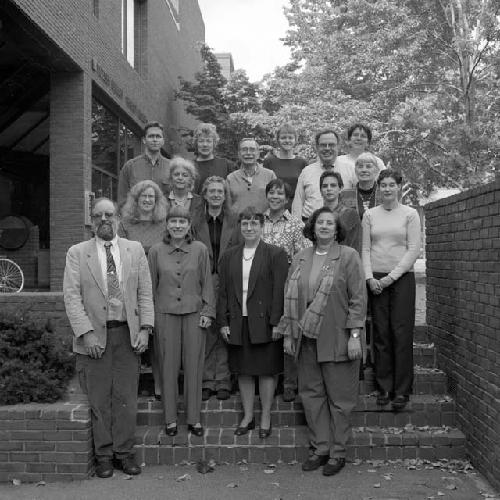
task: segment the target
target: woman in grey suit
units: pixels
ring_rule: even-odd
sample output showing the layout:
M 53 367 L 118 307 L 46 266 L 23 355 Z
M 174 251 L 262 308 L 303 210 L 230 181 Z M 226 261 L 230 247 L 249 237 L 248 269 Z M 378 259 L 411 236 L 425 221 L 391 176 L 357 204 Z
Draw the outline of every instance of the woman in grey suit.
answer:
M 259 390 L 262 407 L 259 436 L 266 439 L 271 433 L 271 417 L 270 413 L 275 389 L 275 376 L 283 371 L 283 351 L 281 338 L 274 330 L 279 322 L 283 311 L 283 294 L 288 266 L 286 251 L 261 240 L 265 216 L 250 207 L 240 213 L 239 222 L 244 242 L 226 251 L 223 256 L 220 266 L 220 284 L 217 311 L 217 318 L 221 333 L 228 346 L 230 371 L 238 375 L 238 381 L 244 412 L 243 420 L 235 431 L 235 435 L 243 435 L 256 426 L 253 415 L 255 386 L 253 376 L 259 377 Z
M 290 268 L 285 295 L 284 313 L 277 330 L 284 335 L 284 351 L 297 357 L 298 365 L 299 394 L 303 403 L 307 424 L 309 428 L 311 449 L 309 457 L 302 465 L 304 471 L 314 470 L 324 465 L 323 474 L 329 476 L 338 473 L 345 465 L 346 445 L 349 434 L 349 416 L 357 401 L 359 365 L 362 354 L 362 334 L 366 313 L 366 287 L 360 258 L 356 250 L 337 243 L 337 216 L 327 206 L 314 211 L 304 227 L 304 235 L 312 241 L 314 246 L 303 250 L 295 256 Z

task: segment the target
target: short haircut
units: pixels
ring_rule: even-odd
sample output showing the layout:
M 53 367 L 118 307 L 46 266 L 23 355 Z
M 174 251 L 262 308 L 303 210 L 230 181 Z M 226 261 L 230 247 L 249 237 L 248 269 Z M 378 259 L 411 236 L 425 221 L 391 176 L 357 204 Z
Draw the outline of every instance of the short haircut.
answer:
M 361 123 L 355 123 L 349 127 L 347 132 L 347 136 L 349 140 L 351 139 L 352 135 L 356 129 L 360 129 L 364 131 L 366 134 L 368 139 L 368 143 L 371 143 L 372 139 L 372 132 L 370 128 L 366 125 Z
M 323 129 L 316 133 L 315 138 L 315 145 L 318 146 L 320 137 L 323 135 L 330 134 L 334 134 L 337 140 L 337 144 L 341 143 L 340 142 L 340 138 L 338 134 L 335 130 L 331 129 Z
M 173 206 L 168 210 L 165 221 L 167 222 L 173 218 L 182 218 L 187 219 L 191 224 L 192 218 L 190 211 L 184 207 L 180 206 Z M 164 239 L 163 241 L 167 244 L 171 242 L 171 238 L 170 233 L 166 229 Z M 193 239 L 192 234 L 192 230 L 189 230 L 185 238 L 189 244 Z
M 264 225 L 264 215 L 262 212 L 258 212 L 253 206 L 249 206 L 240 212 L 238 217 L 238 221 L 239 225 L 243 220 L 258 220 L 261 226 Z
M 316 243 L 317 238 L 315 232 L 315 225 L 318 218 L 322 213 L 328 213 L 333 215 L 336 227 L 336 233 L 335 235 L 338 240 L 339 223 L 338 225 L 338 215 L 331 210 L 330 208 L 326 207 L 321 207 L 313 212 L 309 218 L 305 223 L 303 230 L 303 233 L 305 237 L 314 243 Z
M 147 122 L 143 129 L 143 137 L 146 137 L 147 133 L 150 128 L 158 128 L 162 131 L 162 135 L 164 132 L 164 128 L 163 126 L 160 122 L 156 121 Z
M 403 181 L 403 178 L 400 172 L 395 170 L 390 169 L 386 169 L 381 171 L 378 178 L 377 183 L 379 186 L 383 179 L 389 178 L 393 178 L 398 185 L 402 185 Z
M 214 147 L 218 144 L 219 140 L 219 136 L 216 129 L 216 126 L 210 123 L 200 123 L 194 131 L 194 138 L 195 142 L 201 137 L 208 137 L 213 139 Z
M 118 206 L 116 202 L 111 199 L 107 197 L 98 197 L 93 200 L 91 207 L 91 213 L 93 213 L 96 205 L 100 202 L 103 201 L 108 201 L 112 203 L 115 211 L 115 215 L 118 215 Z
M 155 196 L 155 205 L 152 216 L 152 221 L 156 223 L 164 222 L 167 211 L 167 201 L 158 185 L 153 180 L 144 180 L 135 184 L 130 190 L 127 195 L 127 199 L 121 210 L 122 218 L 134 221 L 139 221 L 139 216 L 138 201 L 140 196 L 146 189 L 151 188 L 154 190 Z
M 279 141 L 281 135 L 284 134 L 289 134 L 294 135 L 296 142 L 298 138 L 298 133 L 295 127 L 294 127 L 289 123 L 285 123 L 278 128 L 276 135 L 276 140 Z
M 251 141 L 255 142 L 258 151 L 259 149 L 259 145 L 256 139 L 251 137 L 247 137 L 240 140 L 238 146 L 238 151 L 240 150 L 242 143 L 247 141 Z
M 337 172 L 327 170 L 323 172 L 322 173 L 319 180 L 319 184 L 320 190 L 321 190 L 323 182 L 325 178 L 332 177 L 336 178 L 339 188 L 343 189 L 344 185 L 341 174 Z
M 171 186 L 172 182 L 172 175 L 174 171 L 180 168 L 184 169 L 189 173 L 192 180 L 190 190 L 192 190 L 194 186 L 195 181 L 198 176 L 198 171 L 195 165 L 190 161 L 186 159 L 179 156 L 175 156 L 170 162 L 168 176 L 168 182 Z
M 266 196 L 267 196 L 271 189 L 279 188 L 284 190 L 287 199 L 291 199 L 293 195 L 292 189 L 290 185 L 282 179 L 278 178 L 275 178 L 268 183 L 265 188 L 265 192 Z
M 362 152 L 357 158 L 355 162 L 355 166 L 359 161 L 366 160 L 371 161 L 375 165 L 377 169 L 381 169 L 379 167 L 379 163 L 377 158 L 373 153 L 369 152 Z
M 225 195 L 227 196 L 227 184 L 225 179 L 219 176 L 209 176 L 211 177 L 207 177 L 203 183 L 200 194 L 202 195 L 200 196 L 205 196 L 207 191 L 210 184 L 215 183 L 219 183 L 223 185 Z

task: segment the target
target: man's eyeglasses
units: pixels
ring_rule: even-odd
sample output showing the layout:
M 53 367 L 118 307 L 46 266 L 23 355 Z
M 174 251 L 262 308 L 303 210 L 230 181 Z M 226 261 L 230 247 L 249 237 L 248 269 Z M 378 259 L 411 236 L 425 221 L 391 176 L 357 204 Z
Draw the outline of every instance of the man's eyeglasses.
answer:
M 110 219 L 116 216 L 114 212 L 104 212 L 102 213 L 95 213 L 91 215 L 91 218 L 95 220 L 98 220 L 103 218 Z
M 335 149 L 337 146 L 337 144 L 331 143 L 321 143 L 317 145 L 321 149 Z

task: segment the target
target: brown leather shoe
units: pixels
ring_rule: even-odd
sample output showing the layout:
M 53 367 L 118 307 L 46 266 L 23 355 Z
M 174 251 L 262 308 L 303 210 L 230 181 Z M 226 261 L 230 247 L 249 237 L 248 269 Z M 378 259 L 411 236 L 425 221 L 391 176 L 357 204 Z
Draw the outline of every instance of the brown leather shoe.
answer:
M 230 391 L 226 389 L 218 389 L 216 393 L 216 398 L 219 400 L 226 400 L 230 398 Z
M 100 478 L 109 478 L 113 476 L 113 467 L 111 459 L 99 459 L 101 460 L 97 460 L 97 463 L 95 471 L 96 476 Z
M 345 458 L 341 458 L 339 457 L 337 458 L 330 458 L 326 464 L 324 465 L 322 473 L 325 476 L 331 476 L 337 474 L 345 465 Z
M 312 471 L 316 470 L 323 465 L 327 463 L 329 459 L 329 455 L 316 455 L 315 453 L 311 453 L 307 460 L 302 464 L 302 471 Z

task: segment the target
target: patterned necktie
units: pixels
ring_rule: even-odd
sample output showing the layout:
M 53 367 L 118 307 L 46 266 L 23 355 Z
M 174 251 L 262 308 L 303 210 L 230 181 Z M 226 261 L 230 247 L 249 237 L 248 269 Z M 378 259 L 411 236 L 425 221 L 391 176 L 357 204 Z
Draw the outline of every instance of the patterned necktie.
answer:
M 118 278 L 116 266 L 111 250 L 112 243 L 106 242 L 104 245 L 106 250 L 107 270 L 107 278 L 108 296 L 108 300 L 116 299 L 121 302 L 123 301 L 123 297 Z

